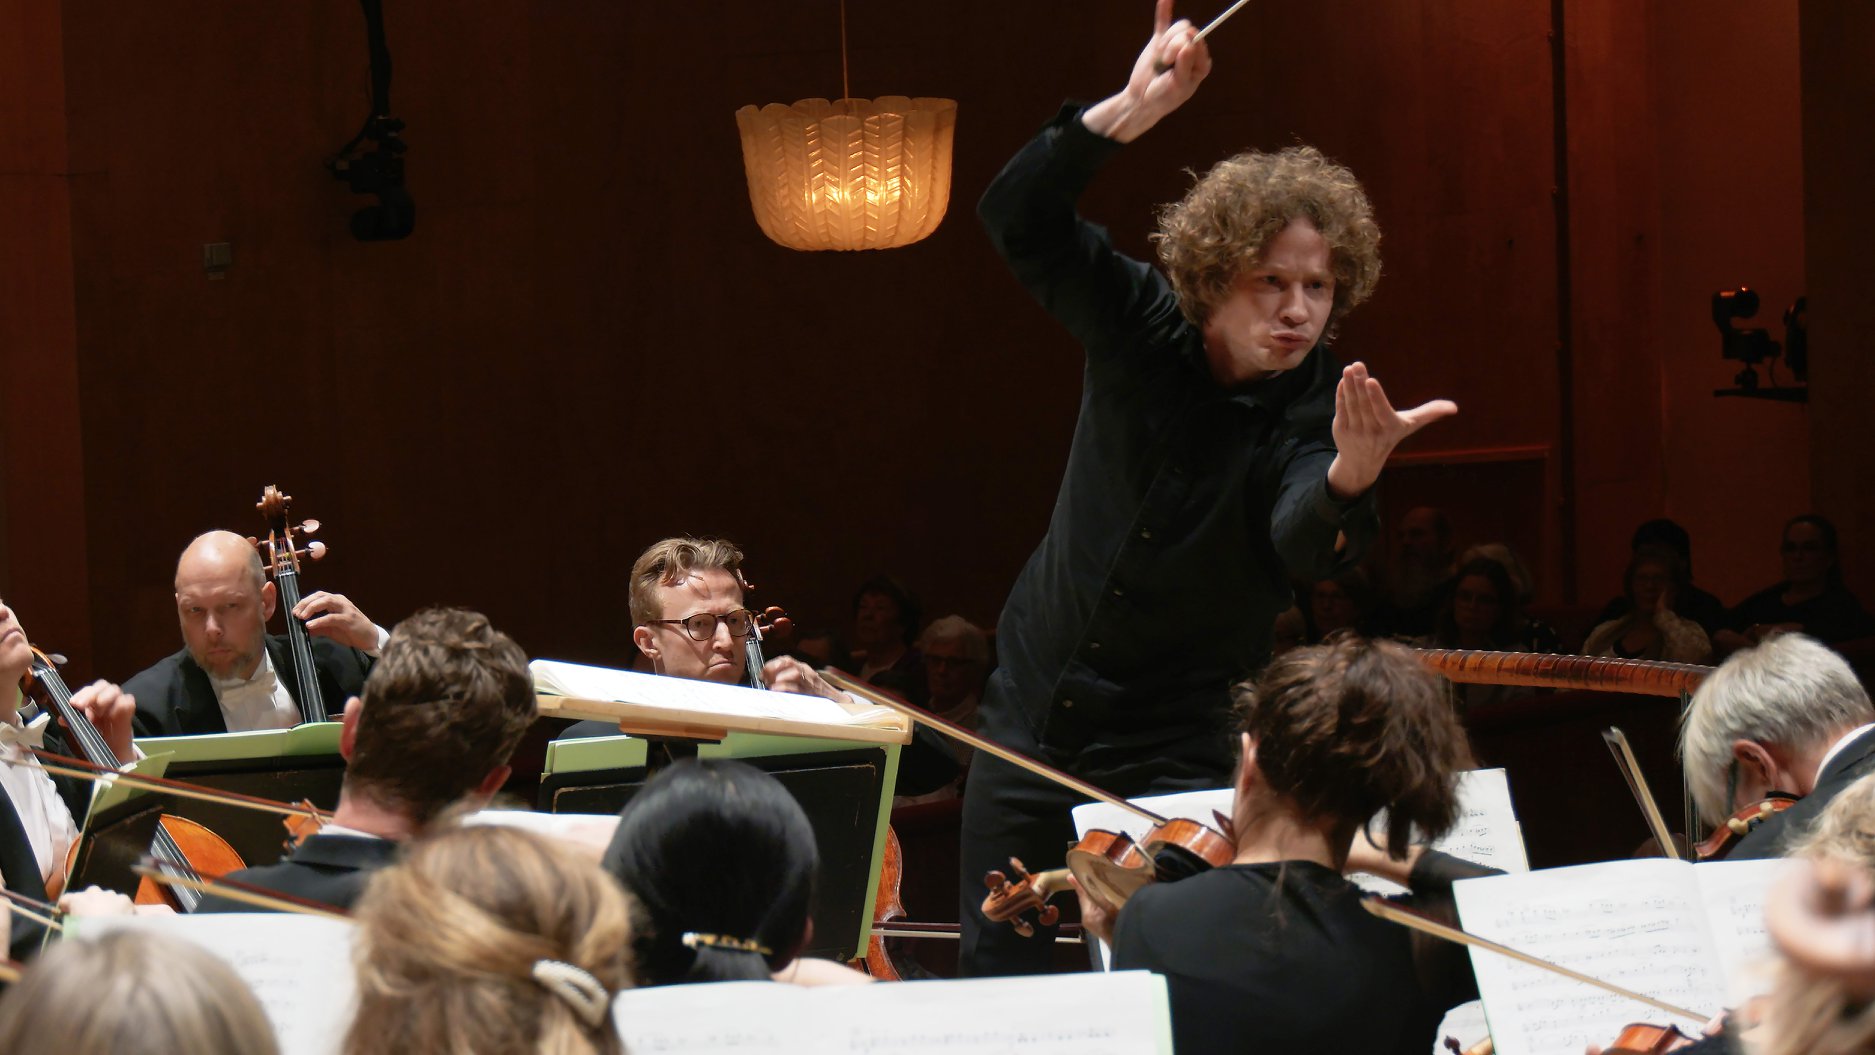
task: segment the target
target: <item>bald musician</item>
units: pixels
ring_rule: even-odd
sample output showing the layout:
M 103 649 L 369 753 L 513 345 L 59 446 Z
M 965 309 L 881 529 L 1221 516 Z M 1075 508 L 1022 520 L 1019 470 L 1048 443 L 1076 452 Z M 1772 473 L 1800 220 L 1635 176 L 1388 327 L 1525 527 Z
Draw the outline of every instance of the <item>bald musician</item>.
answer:
M 62 873 L 68 852 L 78 837 L 78 824 L 89 804 L 89 785 L 64 779 L 54 782 L 30 752 L 37 746 L 68 756 L 73 752 L 55 719 L 43 715 L 29 726 L 20 718 L 18 686 L 31 667 L 32 655 L 30 643 L 13 611 L 0 600 L 0 882 L 8 890 L 43 902 L 49 882 Z M 71 703 L 93 723 L 122 763 L 138 758 L 131 741 L 131 719 L 136 702 L 114 685 L 100 681 L 74 692 Z M 15 914 L 9 938 L 13 958 L 19 959 L 35 950 L 42 935 L 37 923 Z
M 754 631 L 755 614 L 746 607 L 740 566 L 745 554 L 729 540 L 680 536 L 659 540 L 639 555 L 630 572 L 629 601 L 633 644 L 651 663 L 656 674 L 736 685 L 749 685 L 747 640 Z M 850 697 L 826 682 L 812 667 L 790 656 L 767 659 L 762 672 L 766 686 L 775 691 L 819 696 L 838 702 L 851 702 Z M 615 723 L 583 720 L 560 735 L 562 739 L 618 735 Z
M 343 706 L 340 750 L 347 763 L 332 823 L 302 841 L 282 863 L 233 872 L 236 881 L 342 908 L 350 908 L 374 872 L 394 861 L 402 845 L 452 805 L 482 808 L 509 777 L 508 759 L 537 714 L 528 660 L 520 647 L 479 613 L 455 608 L 434 608 L 418 612 L 398 624 L 364 684 L 362 695 Z M 255 911 L 249 906 L 210 896 L 197 911 Z
M 129 679 L 124 689 L 137 697 L 136 731 L 138 736 L 168 736 L 288 728 L 300 723 L 299 695 L 309 689 L 298 684 L 287 637 L 265 633 L 277 603 L 276 591 L 253 544 L 233 532 L 213 531 L 194 538 L 178 560 L 174 593 L 185 648 Z M 344 596 L 321 591 L 305 596 L 291 614 L 306 622 L 320 684 L 310 690 L 320 692 L 328 714 L 337 715 L 360 689 L 374 659 L 389 636 Z
M 1104 162 L 1187 102 L 1212 67 L 1207 45 L 1160 0 L 1153 33 L 1121 91 L 1092 106 L 1068 105 L 1004 167 L 978 206 L 992 240 L 1021 283 L 1084 346 L 1081 407 L 1049 529 L 1017 579 L 996 626 L 1000 661 L 978 712 L 990 737 L 1126 795 L 1221 787 L 1232 772 L 1228 686 L 1266 661 L 1273 620 L 1291 604 L 1290 577 L 1332 578 L 1353 564 L 1378 531 L 1372 489 L 1390 452 L 1404 437 L 1457 409 L 1443 400 L 1400 412 L 1361 362 L 1342 368 L 1326 346 L 1344 315 L 1369 295 L 1380 274 L 1379 233 L 1367 196 L 1351 172 L 1308 147 L 1244 153 L 1219 163 L 1160 218 L 1159 270 L 1118 253 L 1105 230 L 1079 217 L 1075 202 Z M 978 758 L 966 785 L 961 854 L 964 974 L 1048 970 L 1050 943 L 989 923 L 977 909 L 982 874 L 1014 857 L 1053 864 L 1072 835 L 1073 795 L 999 759 Z

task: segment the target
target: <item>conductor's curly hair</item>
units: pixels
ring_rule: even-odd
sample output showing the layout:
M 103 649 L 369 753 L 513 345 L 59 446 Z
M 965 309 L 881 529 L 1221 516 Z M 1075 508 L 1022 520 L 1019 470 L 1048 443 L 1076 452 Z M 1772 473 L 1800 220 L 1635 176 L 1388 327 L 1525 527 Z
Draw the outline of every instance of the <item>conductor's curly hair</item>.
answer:
M 1380 232 L 1365 192 L 1353 173 L 1312 147 L 1298 146 L 1271 153 L 1247 151 L 1215 164 L 1179 202 L 1161 207 L 1158 233 L 1153 236 L 1161 264 L 1179 298 L 1183 312 L 1194 325 L 1203 326 L 1213 310 L 1226 298 L 1234 281 L 1257 263 L 1269 241 L 1293 220 L 1307 219 L 1327 240 L 1335 286 L 1332 309 L 1323 335 L 1332 340 L 1346 311 L 1370 297 L 1381 275 Z

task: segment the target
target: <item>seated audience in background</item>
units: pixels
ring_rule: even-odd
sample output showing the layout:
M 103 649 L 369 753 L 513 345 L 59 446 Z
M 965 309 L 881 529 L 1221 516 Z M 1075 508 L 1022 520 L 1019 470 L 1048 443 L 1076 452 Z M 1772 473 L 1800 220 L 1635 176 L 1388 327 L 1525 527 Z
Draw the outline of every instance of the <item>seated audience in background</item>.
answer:
M 729 540 L 678 536 L 659 540 L 640 554 L 630 572 L 629 608 L 633 623 L 632 640 L 639 653 L 650 660 L 654 672 L 664 676 L 750 686 L 748 645 L 756 615 L 745 606 L 741 565 L 745 555 Z M 811 666 L 789 655 L 765 659 L 762 675 L 768 689 L 848 702 L 849 697 L 826 682 Z M 618 725 L 606 721 L 581 721 L 564 730 L 559 739 L 619 735 Z
M 97 937 L 62 941 L 46 951 L 0 999 L 0 1052 L 84 1055 L 275 1055 L 280 1049 L 267 1015 L 246 984 L 225 962 L 196 944 L 167 935 L 130 930 L 105 933 Z
M 347 761 L 338 803 L 330 824 L 304 839 L 281 863 L 236 871 L 230 879 L 345 909 L 355 902 L 374 872 L 394 862 L 403 844 L 421 833 L 441 812 L 461 801 L 472 808 L 484 805 L 509 777 L 508 759 L 536 716 L 536 703 L 526 657 L 521 648 L 480 614 L 461 609 L 435 607 L 399 622 L 366 682 L 363 696 L 351 699 L 343 711 L 340 751 Z M 210 895 L 197 911 L 248 912 L 253 907 Z
M 1515 582 L 1503 563 L 1480 556 L 1460 566 L 1439 617 L 1434 634 L 1422 642 L 1432 648 L 1522 652 L 1553 652 L 1556 648 L 1555 634 L 1544 625 L 1525 618 Z M 1453 698 L 1463 709 L 1530 695 L 1535 690 L 1519 686 L 1455 683 L 1450 686 Z
M 1398 547 L 1387 580 L 1382 621 L 1388 633 L 1404 637 L 1419 636 L 1430 633 L 1455 569 L 1455 552 L 1452 526 L 1446 514 L 1437 508 L 1422 506 L 1409 510 L 1400 523 Z
M 864 975 L 828 961 L 799 959 L 811 935 L 810 913 L 819 864 L 815 835 L 800 805 L 775 778 L 743 762 L 683 760 L 660 772 L 626 804 L 604 865 L 642 907 L 644 924 L 635 935 L 634 957 L 640 985 L 773 979 L 808 984 L 870 980 Z
M 1272 635 L 1270 651 L 1271 659 L 1297 648 L 1306 645 L 1308 630 L 1307 621 L 1300 606 L 1292 606 L 1278 614 L 1272 624 Z
M 1589 634 L 1583 646 L 1583 655 L 1705 664 L 1712 656 L 1711 642 L 1698 624 L 1679 615 L 1674 606 L 1685 579 L 1685 566 L 1676 553 L 1662 549 L 1646 549 L 1634 555 L 1624 575 L 1625 593 L 1631 604 L 1627 615 L 1599 624 Z
M 921 625 L 921 608 L 915 596 L 891 577 L 877 576 L 862 584 L 854 596 L 851 662 L 856 676 L 862 680 L 879 685 L 921 705 L 926 702 L 926 686 L 921 654 L 913 645 Z
M 1360 568 L 1354 568 L 1334 578 L 1317 581 L 1310 586 L 1306 611 L 1310 643 L 1319 643 L 1342 630 L 1364 635 L 1369 632 L 1376 601 L 1368 574 Z
M 1241 751 L 1232 814 L 1237 853 L 1232 863 L 1171 883 L 1147 884 L 1117 912 L 1082 889 L 1082 921 L 1095 934 L 1112 939 L 1115 969 L 1149 969 L 1167 977 L 1176 1050 L 1183 1052 L 1427 1052 L 1444 1011 L 1475 994 L 1455 946 L 1449 963 L 1416 965 L 1412 933 L 1364 911 L 1361 891 L 1342 876 L 1352 848 L 1377 811 L 1388 811 L 1384 845 L 1420 864 L 1451 859 L 1406 849 L 1413 830 L 1435 839 L 1458 820 L 1458 774 L 1471 763 L 1465 734 L 1433 675 L 1401 644 L 1344 637 L 1332 643 L 1291 651 L 1235 690 Z M 1451 875 L 1432 880 L 1448 894 Z
M 959 615 L 951 615 L 933 621 L 918 638 L 917 647 L 923 657 L 927 694 L 926 707 L 937 715 L 968 729 L 976 730 L 978 702 L 989 668 L 989 647 L 983 631 Z M 912 742 L 902 751 L 895 802 L 896 806 L 958 797 L 972 748 L 945 734 L 919 723 L 914 729 Z
M 1758 823 L 1727 855 L 1730 860 L 1784 856 L 1834 798 L 1863 775 L 1875 771 L 1875 707 L 1845 660 L 1822 644 L 1799 634 L 1782 634 L 1736 653 L 1703 681 L 1692 698 L 1681 728 L 1681 753 L 1688 786 L 1704 823 L 1716 827 L 1740 810 L 1760 802 L 1775 791 L 1801 797 L 1797 804 Z
M 444 830 L 415 842 L 403 862 L 377 873 L 357 907 L 354 958 L 358 982 L 358 1008 L 342 1049 L 346 1055 L 401 1055 L 425 1052 L 500 1055 L 530 1051 L 563 1055 L 621 1055 L 624 1047 L 611 1015 L 615 994 L 632 986 L 630 950 L 632 936 L 630 900 L 604 871 L 576 850 L 530 832 L 505 827 L 471 826 Z
M 849 670 L 853 665 L 851 657 L 837 631 L 829 628 L 820 628 L 811 630 L 797 630 L 789 654 L 816 669 L 824 669 L 830 667 L 841 670 Z
M 1686 570 L 1687 580 L 1673 597 L 1675 614 L 1699 624 L 1710 638 L 1727 624 L 1725 607 L 1716 596 L 1694 585 L 1690 535 L 1686 529 L 1671 519 L 1659 518 L 1642 523 L 1636 528 L 1631 538 L 1631 557 L 1644 552 L 1668 551 L 1677 556 Z M 1607 603 L 1595 621 L 1596 625 L 1619 619 L 1631 613 L 1634 607 L 1632 599 L 1624 592 Z
M 1747 598 L 1729 612 L 1717 639 L 1721 651 L 1728 651 L 1761 641 L 1769 632 L 1794 630 L 1830 645 L 1875 634 L 1875 621 L 1844 584 L 1839 562 L 1837 531 L 1831 522 L 1817 514 L 1803 514 L 1788 521 L 1783 532 L 1781 550 L 1784 579 Z
M 179 558 L 174 582 L 175 598 L 185 648 L 132 677 L 124 688 L 138 698 L 136 725 L 138 736 L 189 735 L 291 727 L 302 722 L 299 700 L 307 688 L 298 684 L 287 637 L 265 632 L 276 606 L 276 592 L 252 543 L 229 531 L 211 531 L 194 539 Z M 306 622 L 321 701 L 329 715 L 336 715 L 357 692 L 387 636 L 346 597 L 321 591 L 304 596 L 291 614 Z
M 73 779 L 50 777 L 31 753 L 36 745 L 67 756 L 76 753 L 65 730 L 52 718 L 43 716 L 28 727 L 17 712 L 21 699 L 16 689 L 31 668 L 33 655 L 29 640 L 12 609 L 0 600 L 0 887 L 37 901 L 46 901 L 47 887 L 63 876 L 68 853 L 79 836 L 78 827 L 90 805 L 91 784 Z M 122 764 L 140 757 L 131 741 L 135 698 L 102 680 L 80 689 L 72 695 L 72 705 L 86 716 Z M 5 933 L 13 958 L 22 960 L 37 950 L 45 934 L 38 922 L 16 915 Z

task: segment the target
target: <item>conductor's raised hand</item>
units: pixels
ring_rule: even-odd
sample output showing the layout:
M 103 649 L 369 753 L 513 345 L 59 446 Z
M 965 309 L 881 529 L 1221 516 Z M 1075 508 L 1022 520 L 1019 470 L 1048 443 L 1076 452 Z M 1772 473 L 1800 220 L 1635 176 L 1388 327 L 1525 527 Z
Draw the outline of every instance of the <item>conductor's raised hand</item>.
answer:
M 378 628 L 351 600 L 343 595 L 319 591 L 302 598 L 291 614 L 304 622 L 308 633 L 327 638 L 344 645 L 364 651 L 375 651 L 380 643 Z
M 1172 0 L 1156 0 L 1153 35 L 1137 58 L 1125 89 L 1088 109 L 1082 119 L 1088 130 L 1121 142 L 1129 142 L 1185 103 L 1212 68 L 1207 45 L 1197 38 L 1197 29 L 1187 20 L 1172 20 Z
M 1458 407 L 1450 400 L 1438 399 L 1404 411 L 1395 411 L 1378 380 L 1371 377 L 1363 363 L 1356 362 L 1346 367 L 1336 389 L 1332 435 L 1338 452 L 1326 475 L 1330 494 L 1344 501 L 1363 494 L 1375 483 L 1393 449 L 1407 437 L 1432 422 L 1456 414 Z

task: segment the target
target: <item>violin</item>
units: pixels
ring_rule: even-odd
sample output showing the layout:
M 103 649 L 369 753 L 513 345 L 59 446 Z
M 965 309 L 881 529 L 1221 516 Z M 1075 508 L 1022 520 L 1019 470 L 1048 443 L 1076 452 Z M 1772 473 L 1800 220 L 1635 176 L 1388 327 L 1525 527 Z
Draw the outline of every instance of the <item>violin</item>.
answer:
M 203 875 L 215 877 L 246 867 L 240 855 L 223 839 L 196 821 L 167 813 L 158 822 L 150 850 L 160 867 L 175 874 L 199 879 Z M 72 705 L 72 694 L 47 654 L 34 647 L 31 664 L 22 684 L 22 691 L 52 709 L 72 735 L 73 742 L 87 761 L 101 772 L 116 773 L 119 767 L 118 756 L 85 714 Z M 164 886 L 146 879 L 138 884 L 132 899 L 138 904 L 165 904 L 180 912 L 194 912 L 201 895 L 187 888 Z M 65 875 L 75 866 L 79 843 L 68 852 Z
M 984 880 L 989 892 L 979 909 L 992 922 L 1009 921 L 1020 936 L 1031 937 L 1037 924 L 1051 926 L 1059 920 L 1059 910 L 1046 902 L 1055 895 L 1069 889 L 1068 876 L 1093 896 L 1117 908 L 1124 905 L 1139 889 L 1152 882 L 1171 882 L 1230 863 L 1236 852 L 1230 821 L 1214 811 L 1217 828 L 1184 818 L 1161 820 L 1136 841 L 1128 834 L 1092 829 L 1066 853 L 1066 867 L 1031 875 L 1019 859 L 1010 858 L 1010 875 L 996 869 L 987 873 Z
M 288 522 L 288 509 L 292 499 L 273 485 L 267 485 L 256 507 L 269 527 L 266 539 L 248 538 L 260 554 L 268 574 L 275 583 L 285 612 L 293 671 L 300 689 L 298 697 L 302 723 L 327 722 L 329 718 L 312 654 L 310 636 L 304 621 L 293 615 L 301 599 L 298 577 L 301 559 L 319 560 L 328 552 L 325 543 L 319 541 L 307 542 L 306 538 L 320 530 L 320 521 L 309 519 L 294 527 Z
M 1643 1023 L 1632 1023 L 1624 1027 L 1613 1044 L 1602 1049 L 1602 1055 L 1660 1055 L 1683 1048 L 1693 1043 L 1695 1039 L 1672 1025 L 1660 1026 Z
M 1715 828 L 1712 834 L 1693 848 L 1698 860 L 1705 861 L 1726 858 L 1739 842 L 1766 819 L 1791 807 L 1800 801 L 1800 797 L 1789 793 L 1773 790 L 1765 799 L 1740 809 Z

